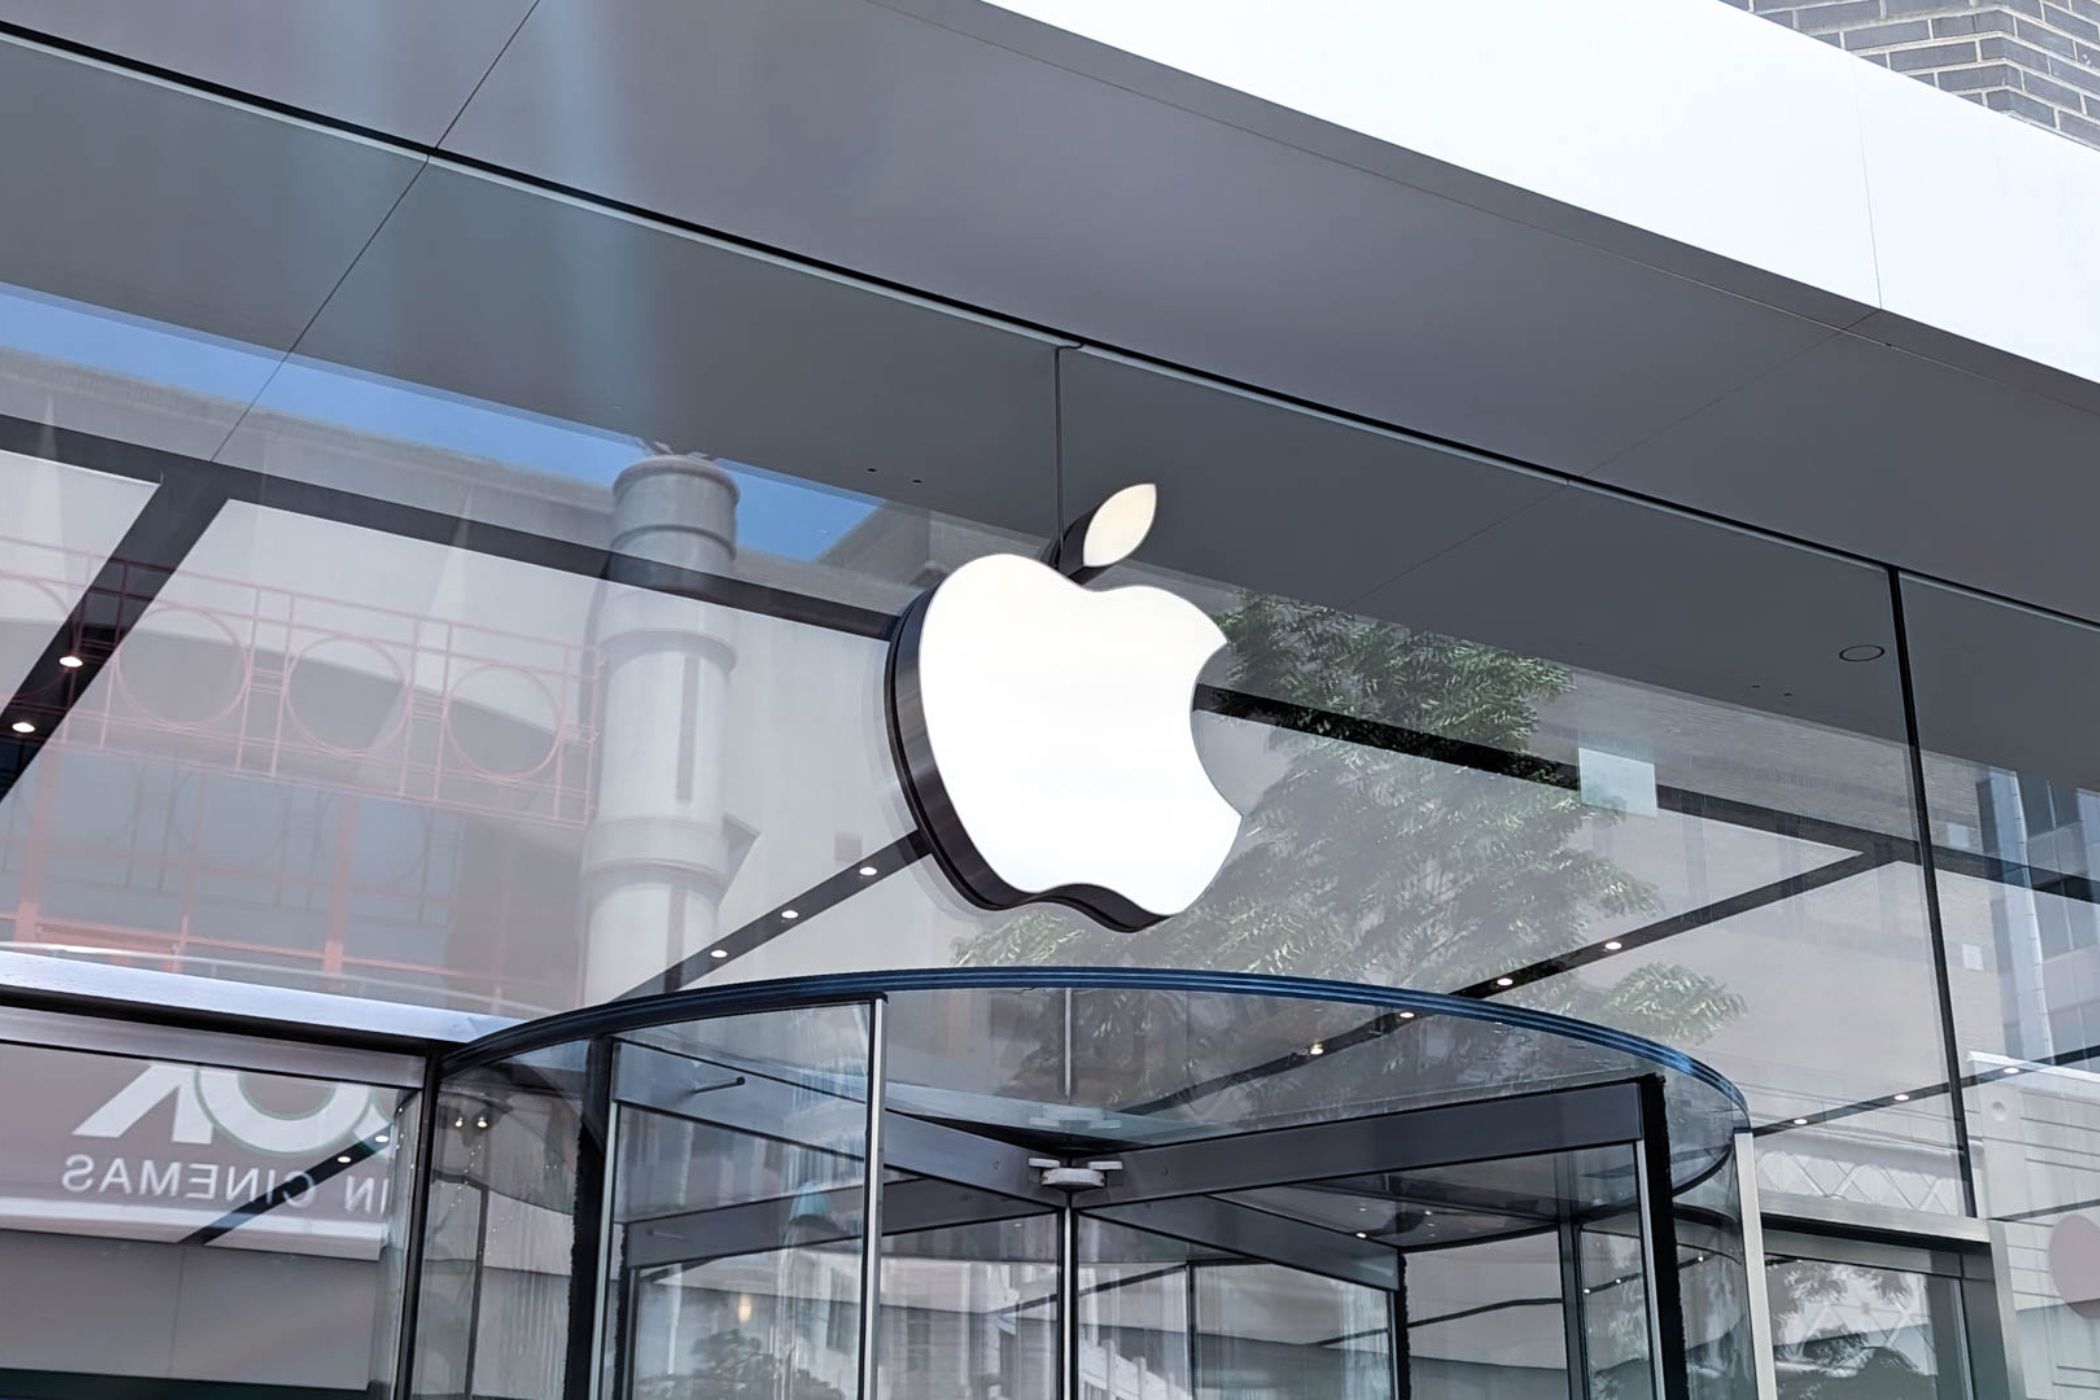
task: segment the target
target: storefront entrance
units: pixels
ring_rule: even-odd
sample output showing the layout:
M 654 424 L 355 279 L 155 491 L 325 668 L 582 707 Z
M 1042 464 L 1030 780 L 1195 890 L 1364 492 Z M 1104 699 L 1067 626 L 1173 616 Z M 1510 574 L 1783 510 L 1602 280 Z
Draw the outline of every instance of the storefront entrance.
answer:
M 955 972 L 772 984 L 628 1003 L 526 1028 L 453 1067 L 437 1100 L 411 1359 L 418 1394 L 623 1400 L 832 1400 L 879 1395 L 928 1400 L 1177 1400 L 1178 1396 L 1345 1400 L 1489 1396 L 1679 1400 L 1753 1394 L 1751 1323 L 1736 1184 L 1740 1108 L 1726 1082 L 1681 1055 L 1559 1019 L 1460 999 L 1238 977 Z

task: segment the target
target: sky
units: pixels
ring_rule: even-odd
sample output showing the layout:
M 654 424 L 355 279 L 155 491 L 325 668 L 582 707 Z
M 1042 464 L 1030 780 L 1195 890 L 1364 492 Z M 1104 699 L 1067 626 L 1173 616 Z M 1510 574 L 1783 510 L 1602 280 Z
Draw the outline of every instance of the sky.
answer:
M 648 450 L 637 437 L 529 412 L 160 323 L 0 283 L 0 346 L 240 403 L 261 402 L 273 411 L 503 462 L 522 469 L 605 485 Z M 794 559 L 815 558 L 879 506 L 880 499 L 799 481 L 746 463 L 721 460 L 741 488 L 737 522 L 740 547 Z

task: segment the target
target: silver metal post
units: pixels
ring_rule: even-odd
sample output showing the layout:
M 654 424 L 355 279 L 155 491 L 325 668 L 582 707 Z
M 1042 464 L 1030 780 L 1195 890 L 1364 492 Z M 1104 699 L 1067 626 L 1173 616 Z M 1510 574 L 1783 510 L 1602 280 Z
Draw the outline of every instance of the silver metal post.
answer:
M 1062 1400 L 1080 1400 L 1079 1360 L 1080 1354 L 1077 1213 L 1068 1201 L 1060 1215 L 1061 1256 L 1059 1281 L 1060 1377 L 1059 1393 Z
M 1735 1163 L 1740 1199 L 1748 1312 L 1758 1400 L 1777 1400 L 1776 1368 L 1760 1204 L 1752 1135 L 1745 1130 L 1734 1137 Z
M 886 1072 L 886 1002 L 879 998 L 869 1003 L 869 1040 L 863 1229 L 860 1301 L 860 1361 L 859 1400 L 876 1400 L 881 1312 L 881 1209 L 883 1178 L 883 1125 Z

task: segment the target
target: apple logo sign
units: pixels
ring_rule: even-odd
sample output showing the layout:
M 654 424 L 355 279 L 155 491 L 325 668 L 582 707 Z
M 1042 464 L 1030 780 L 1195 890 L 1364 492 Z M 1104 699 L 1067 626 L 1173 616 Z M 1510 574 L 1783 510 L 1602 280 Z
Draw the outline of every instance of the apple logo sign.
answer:
M 983 556 L 960 567 L 917 600 L 902 617 L 889 658 L 889 727 L 908 801 L 941 869 L 971 903 L 996 910 L 1042 900 L 1073 906 L 1118 929 L 1135 931 L 1187 909 L 1208 888 L 1236 841 L 1242 818 L 1213 785 L 1198 756 L 1191 726 L 1192 698 L 1200 669 L 1228 640 L 1213 621 L 1188 601 L 1152 586 L 1090 590 L 1081 586 L 1135 551 L 1153 524 L 1158 492 L 1149 483 L 1121 490 L 1075 524 L 1037 560 L 1011 554 Z

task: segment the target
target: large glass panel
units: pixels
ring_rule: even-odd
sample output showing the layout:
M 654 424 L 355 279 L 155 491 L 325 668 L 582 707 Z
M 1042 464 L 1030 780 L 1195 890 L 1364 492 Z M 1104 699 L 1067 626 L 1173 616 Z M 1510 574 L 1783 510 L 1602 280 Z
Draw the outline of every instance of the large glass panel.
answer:
M 391 1394 L 393 1318 L 400 1306 L 401 1184 L 416 1096 L 398 1085 L 329 1076 L 326 1052 L 222 1037 L 160 1035 L 166 1049 L 151 1058 L 116 1052 L 92 1023 L 61 1022 L 38 1030 L 63 1037 L 64 1047 L 5 1040 L 0 1049 L 0 1393 L 57 1399 L 129 1393 L 181 1396 L 240 1392 L 354 1396 Z M 293 1072 L 267 1072 L 269 1063 L 297 1066 Z M 368 1057 L 348 1057 L 346 1074 Z
M 620 1046 L 613 1072 L 617 1111 L 609 1226 L 603 1393 L 621 1400 L 701 1400 L 746 1394 L 784 1400 L 836 1400 L 859 1393 L 869 1044 L 867 1009 L 848 1005 L 682 1024 L 641 1034 Z
M 2100 731 L 2094 727 L 2090 698 L 2100 686 L 2100 629 L 1908 578 L 1904 587 L 1960 1072 L 1980 1207 L 2005 1225 L 2014 1297 L 2029 1395 L 2055 1397 L 2084 1391 L 2100 1365 L 2100 1136 L 2100 1099 L 2091 1061 L 2100 1053 L 2100 884 Z
M 1425 1400 L 1469 1400 L 1490 1396 L 1526 1400 L 1562 1400 L 1569 1395 L 1562 1233 L 1548 1230 L 1414 1254 L 1407 1260 L 1406 1289 L 1410 1394 Z M 1600 1397 L 1612 1393 L 1594 1372 L 1588 1394 Z M 1592 1305 L 1588 1313 L 1592 1328 L 1601 1330 L 1601 1309 Z M 1633 1273 L 1638 1274 L 1637 1246 Z
M 1053 351 L 1046 337 L 9 40 L 0 43 L 0 87 L 21 116 L 0 142 L 13 199 L 0 224 L 0 445 L 133 476 L 56 516 L 39 490 L 5 530 L 32 554 L 20 590 L 0 576 L 0 660 L 43 656 L 65 611 L 38 593 L 62 553 L 113 545 L 150 482 L 173 482 L 139 538 L 168 556 L 120 561 L 151 578 L 80 676 L 31 676 L 18 705 L 61 691 L 0 810 L 36 918 L 18 937 L 46 954 L 351 997 L 523 1016 L 617 996 L 673 971 L 689 979 L 725 939 L 736 958 L 773 937 L 773 911 L 815 909 L 824 882 L 891 854 L 909 828 L 889 771 L 880 689 L 883 631 L 927 579 L 991 549 L 1031 551 L 1055 526 Z M 69 156 L 27 133 L 66 128 Z
M 1197 967 L 1310 975 L 1500 998 L 1639 1033 L 1700 1053 L 1742 1086 L 1761 1127 L 1766 1189 L 1956 1214 L 1964 1209 L 1949 1102 L 1923 1090 L 1945 1078 L 1932 950 L 1886 572 L 1094 354 L 1064 356 L 1065 509 L 1072 518 L 1139 473 L 1161 482 L 1161 513 L 1142 554 L 1117 576 L 1174 589 L 1214 616 L 1230 642 L 1203 673 L 1194 727 L 1211 780 L 1246 815 L 1237 849 L 1190 911 L 1132 934 L 1054 908 L 988 916 L 966 906 L 925 863 L 798 927 L 720 977 L 892 963 L 899 939 L 958 963 Z
M 1777 1378 L 1781 1400 L 1857 1397 L 1861 1400 L 1961 1400 L 1969 1394 L 1962 1363 L 1962 1323 L 1955 1280 L 1933 1273 L 1781 1252 L 1767 1256 L 1765 1278 L 1770 1297 Z
M 1040 1213 L 1011 1219 L 905 1232 L 884 1231 L 880 1394 L 920 1400 L 1058 1400 L 1060 1368 L 1060 1237 L 1058 1216 Z
M 572 1337 L 570 1307 L 579 1152 L 584 1149 L 585 1047 L 580 1044 L 541 1051 L 455 1076 L 444 1084 L 438 1109 L 414 1346 L 413 1394 L 422 1397 L 501 1397 L 505 1400 L 558 1400 L 563 1394 Z

